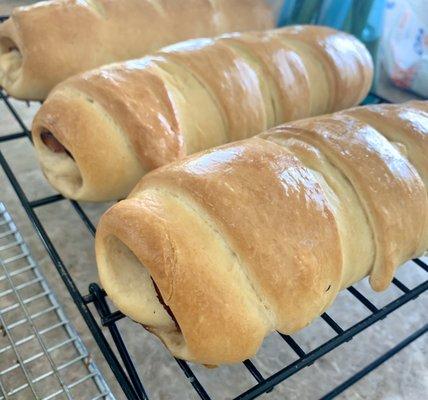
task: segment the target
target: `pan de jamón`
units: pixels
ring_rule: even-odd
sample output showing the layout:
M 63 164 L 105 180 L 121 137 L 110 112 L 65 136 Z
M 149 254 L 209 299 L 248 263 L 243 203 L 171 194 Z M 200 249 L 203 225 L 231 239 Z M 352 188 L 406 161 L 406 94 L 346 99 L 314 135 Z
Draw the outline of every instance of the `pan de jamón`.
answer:
M 55 0 L 41 2 L 35 5 L 16 8 L 9 19 L 0 25 L 0 83 L 10 95 L 22 99 L 43 100 L 56 84 L 75 74 L 113 62 L 141 57 L 162 47 L 179 41 L 202 36 L 215 36 L 226 32 L 269 29 L 275 26 L 273 11 L 264 0 L 105 0 Z
M 428 144 L 428 102 L 413 102 L 403 104 L 362 107 L 279 126 L 255 137 L 209 150 L 163 167 L 146 175 L 126 199 L 113 206 L 102 217 L 96 233 L 96 254 L 101 284 L 118 308 L 159 337 L 176 357 L 213 365 L 241 361 L 254 355 L 265 336 L 274 330 L 290 334 L 306 326 L 329 306 L 340 290 L 368 276 L 374 290 L 383 290 L 388 287 L 398 266 L 428 249 L 428 207 L 426 177 L 428 162 L 424 154 Z
M 334 111 L 355 105 L 365 97 L 371 84 L 373 69 L 369 53 L 359 41 L 351 36 L 326 27 L 298 26 L 263 32 L 224 35 L 215 39 L 197 39 L 171 46 L 145 58 L 111 65 L 73 77 L 56 87 L 39 111 L 34 120 L 32 133 L 41 166 L 50 183 L 66 197 L 88 201 L 107 201 L 126 197 L 141 176 L 156 168 L 201 150 L 252 136 L 280 123 Z

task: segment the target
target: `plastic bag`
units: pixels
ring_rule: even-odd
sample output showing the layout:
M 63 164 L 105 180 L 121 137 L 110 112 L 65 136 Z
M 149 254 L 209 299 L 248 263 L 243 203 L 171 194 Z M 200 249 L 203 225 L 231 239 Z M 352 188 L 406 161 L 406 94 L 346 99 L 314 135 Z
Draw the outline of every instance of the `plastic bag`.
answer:
M 384 38 L 382 42 L 382 49 L 383 63 L 386 73 L 395 86 L 410 90 L 424 98 L 428 98 L 428 5 L 427 0 L 388 0 L 385 18 L 385 27 Z

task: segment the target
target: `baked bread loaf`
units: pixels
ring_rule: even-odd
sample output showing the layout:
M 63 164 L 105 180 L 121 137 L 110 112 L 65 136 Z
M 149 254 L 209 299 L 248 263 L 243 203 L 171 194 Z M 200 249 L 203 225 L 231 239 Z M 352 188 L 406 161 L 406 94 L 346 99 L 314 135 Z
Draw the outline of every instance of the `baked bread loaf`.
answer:
M 176 357 L 201 363 L 214 364 L 239 362 L 254 355 L 265 336 L 275 329 L 288 335 L 307 325 L 330 305 L 340 290 L 368 276 L 374 290 L 383 290 L 389 285 L 398 266 L 428 249 L 427 157 L 428 143 L 428 102 L 414 102 L 400 105 L 384 105 L 364 107 L 280 126 L 258 136 L 203 152 L 161 168 L 145 176 L 126 199 L 113 206 L 102 217 L 96 233 L 96 254 L 101 284 L 118 308 L 159 337 Z
M 68 0 L 42 2 L 32 6 L 16 8 L 9 19 L 0 26 L 0 83 L 12 96 L 23 99 L 43 100 L 55 85 L 73 75 L 109 63 L 139 57 L 172 43 L 201 36 L 213 36 L 232 31 L 268 29 L 275 27 L 273 11 L 264 0 L 88 0 L 84 1 Z
M 368 92 L 372 78 L 372 61 L 366 48 L 354 37 L 325 27 L 309 26 L 298 26 L 263 32 L 225 35 L 215 39 L 198 39 L 174 45 L 145 58 L 112 65 L 71 78 L 56 87 L 34 118 L 33 137 L 41 166 L 52 185 L 65 196 L 78 200 L 101 201 L 124 198 L 143 175 L 151 170 L 201 150 L 252 136 L 283 122 L 334 111 L 356 105 Z

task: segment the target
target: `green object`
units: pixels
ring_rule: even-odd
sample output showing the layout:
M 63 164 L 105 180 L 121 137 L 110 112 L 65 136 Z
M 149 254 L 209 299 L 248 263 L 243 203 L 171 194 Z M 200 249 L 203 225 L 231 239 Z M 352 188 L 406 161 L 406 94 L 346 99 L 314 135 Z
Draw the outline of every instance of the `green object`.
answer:
M 386 0 L 285 0 L 279 19 L 279 26 L 297 24 L 313 24 L 324 25 L 348 32 L 359 38 L 366 46 L 376 62 L 380 38 L 382 34 L 384 12 L 386 5 Z
M 317 19 L 321 5 L 322 5 L 322 1 L 318 0 L 298 0 L 296 3 L 293 15 L 293 19 L 296 24 L 306 24 L 311 23 Z

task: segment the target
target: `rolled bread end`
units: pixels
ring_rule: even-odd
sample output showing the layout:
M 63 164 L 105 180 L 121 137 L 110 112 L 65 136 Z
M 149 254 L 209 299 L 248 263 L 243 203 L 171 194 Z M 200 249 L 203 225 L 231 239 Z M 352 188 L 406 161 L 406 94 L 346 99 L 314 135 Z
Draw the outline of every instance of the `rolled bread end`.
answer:
M 4 88 L 8 93 L 18 98 L 26 98 L 21 88 L 23 60 L 22 50 L 17 36 L 13 21 L 10 19 L 0 24 L 0 86 Z
M 260 304 L 249 287 L 245 277 L 236 265 L 236 256 L 228 248 L 220 234 L 189 205 L 186 198 L 159 187 L 152 187 L 116 204 L 103 215 L 97 229 L 95 250 L 101 285 L 118 308 L 158 337 L 176 357 L 208 365 L 239 362 L 254 355 L 266 334 L 272 329 L 271 321 L 267 320 Z
M 145 173 L 128 139 L 100 105 L 84 93 L 69 87 L 60 85 L 49 97 L 34 119 L 32 133 L 34 143 L 42 170 L 53 187 L 66 197 L 76 200 L 89 201 L 104 201 L 121 199 L 125 197 L 139 179 Z

